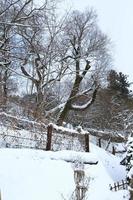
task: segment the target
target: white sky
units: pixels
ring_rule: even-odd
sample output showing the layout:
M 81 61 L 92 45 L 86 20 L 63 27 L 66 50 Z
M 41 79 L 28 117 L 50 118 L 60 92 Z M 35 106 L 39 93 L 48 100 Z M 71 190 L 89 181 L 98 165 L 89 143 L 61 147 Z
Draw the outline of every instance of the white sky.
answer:
M 107 34 L 111 39 L 113 43 L 114 61 L 114 68 L 118 71 L 122 71 L 124 74 L 129 75 L 128 81 L 133 82 L 133 57 L 132 59 L 133 53 L 133 0 L 64 0 L 63 7 L 66 8 L 70 8 L 75 9 L 82 10 L 87 7 L 93 7 L 97 12 L 99 21 L 99 25 L 103 32 Z

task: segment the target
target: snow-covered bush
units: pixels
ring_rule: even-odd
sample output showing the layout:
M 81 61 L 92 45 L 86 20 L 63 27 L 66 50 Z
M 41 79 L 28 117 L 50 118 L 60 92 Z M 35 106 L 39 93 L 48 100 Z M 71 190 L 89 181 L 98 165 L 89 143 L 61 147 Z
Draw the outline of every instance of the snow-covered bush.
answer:
M 128 171 L 130 171 L 130 170 L 133 166 L 133 137 L 129 137 L 128 139 L 127 146 L 127 151 L 125 163 L 127 172 Z
M 132 200 L 133 198 L 133 165 L 127 175 L 129 182 L 129 187 L 128 188 L 130 192 L 130 200 Z
M 133 198 L 133 137 L 130 137 L 128 138 L 127 147 L 126 164 L 125 162 L 126 166 L 126 170 L 128 171 L 127 176 L 127 178 L 129 186 L 128 188 L 130 192 L 130 200 L 132 200 Z

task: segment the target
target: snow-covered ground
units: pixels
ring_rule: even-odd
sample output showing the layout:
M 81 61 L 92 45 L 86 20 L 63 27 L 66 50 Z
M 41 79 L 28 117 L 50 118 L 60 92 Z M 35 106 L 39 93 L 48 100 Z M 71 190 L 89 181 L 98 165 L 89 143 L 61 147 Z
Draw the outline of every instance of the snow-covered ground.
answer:
M 86 177 L 88 180 L 88 185 L 87 200 L 128 200 L 128 192 L 125 190 L 121 190 L 117 192 L 113 192 L 109 190 L 109 184 L 120 180 L 125 179 L 125 168 L 119 165 L 120 159 L 95 146 L 96 145 L 91 144 L 90 148 L 92 153 L 77 152 L 73 151 L 68 151 L 48 152 L 39 150 L 17 149 L 10 149 L 0 148 L 0 188 L 1 192 L 2 200 L 61 200 L 70 200 L 73 192 L 75 188 L 74 175 L 74 163 L 65 161 L 86 162 L 93 162 L 98 161 L 98 164 L 94 165 L 85 164 L 84 167 Z

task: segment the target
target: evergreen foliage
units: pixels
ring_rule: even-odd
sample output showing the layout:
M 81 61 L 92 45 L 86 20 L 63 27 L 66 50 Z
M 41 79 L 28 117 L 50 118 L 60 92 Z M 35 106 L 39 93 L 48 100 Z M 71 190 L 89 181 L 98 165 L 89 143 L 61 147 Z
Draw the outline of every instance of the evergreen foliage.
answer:
M 127 144 L 127 151 L 125 163 L 127 172 L 128 171 L 130 171 L 130 170 L 133 166 L 133 137 L 129 137 Z
M 128 81 L 127 80 L 128 76 L 127 78 L 127 75 L 126 75 L 121 72 L 118 73 L 114 70 L 110 70 L 107 78 L 108 82 L 108 88 L 110 89 L 119 91 L 121 95 L 128 95 L 130 92 L 129 87 L 130 85 Z

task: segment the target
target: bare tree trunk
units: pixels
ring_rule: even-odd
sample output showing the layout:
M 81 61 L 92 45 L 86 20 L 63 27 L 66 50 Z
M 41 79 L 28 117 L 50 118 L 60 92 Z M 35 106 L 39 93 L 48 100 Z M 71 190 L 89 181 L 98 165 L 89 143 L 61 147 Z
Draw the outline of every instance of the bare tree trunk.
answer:
M 6 101 L 7 97 L 7 69 L 4 74 L 3 81 L 3 95 Z
M 92 79 L 91 79 L 94 84 L 92 84 L 92 87 L 90 91 L 92 91 L 91 96 L 92 96 L 82 107 L 75 104 L 79 94 L 79 89 L 82 81 L 91 67 L 90 63 L 90 59 L 94 56 L 94 60 L 100 60 L 97 62 L 102 64 L 100 65 L 103 65 L 103 55 L 106 55 L 106 46 L 108 41 L 106 35 L 102 34 L 100 30 L 98 28 L 96 23 L 95 22 L 96 16 L 91 9 L 89 12 L 83 13 L 77 12 L 73 12 L 70 16 L 66 21 L 64 35 L 67 40 L 66 39 L 63 41 L 65 45 L 65 52 L 62 57 L 61 61 L 66 62 L 68 66 L 68 68 L 75 67 L 74 70 L 72 70 L 75 75 L 75 78 L 72 90 L 70 95 L 64 107 L 61 112 L 57 121 L 58 126 L 59 125 L 63 125 L 62 124 L 70 110 L 84 110 L 90 106 L 95 100 L 98 87 L 98 81 L 97 76 L 93 76 L 93 72 L 92 75 Z M 68 44 L 66 46 L 66 40 Z M 100 66 L 99 63 L 98 66 Z M 90 33 L 92 34 L 87 34 Z
M 0 71 L 0 90 L 1 102 L 2 100 L 2 89 L 3 91 L 2 86 L 2 81 L 3 83 L 2 77 L 2 73 Z
M 65 120 L 65 119 L 68 114 L 70 110 L 70 104 L 69 100 L 68 100 L 65 105 L 57 121 L 57 124 L 61 126 Z
M 38 87 L 37 86 L 37 90 L 36 101 L 36 106 L 35 113 L 34 117 L 37 118 L 41 116 L 43 109 L 43 94 L 40 88 Z
M 76 72 L 77 70 L 76 74 L 75 81 L 69 97 L 59 117 L 57 121 L 58 126 L 59 125 L 62 125 L 63 123 L 63 122 L 71 109 L 71 106 L 72 100 L 73 102 L 76 97 L 77 92 L 78 93 L 81 81 L 82 81 L 83 77 L 79 76 L 79 65 L 80 65 L 79 61 L 76 61 Z
M 3 97 L 4 103 L 3 101 L 4 105 L 4 109 L 6 109 L 7 102 L 8 92 L 7 81 L 8 77 L 8 73 L 7 69 L 4 73 L 3 80 Z

